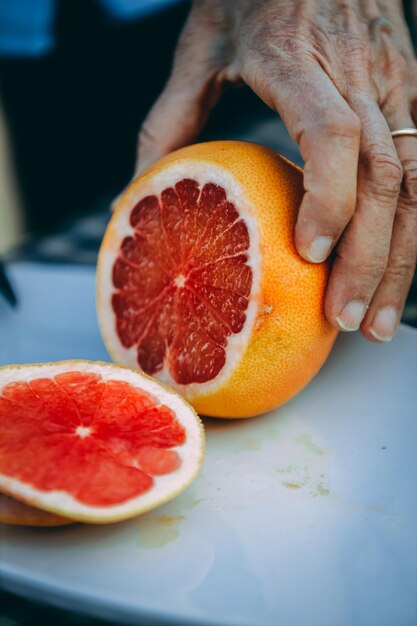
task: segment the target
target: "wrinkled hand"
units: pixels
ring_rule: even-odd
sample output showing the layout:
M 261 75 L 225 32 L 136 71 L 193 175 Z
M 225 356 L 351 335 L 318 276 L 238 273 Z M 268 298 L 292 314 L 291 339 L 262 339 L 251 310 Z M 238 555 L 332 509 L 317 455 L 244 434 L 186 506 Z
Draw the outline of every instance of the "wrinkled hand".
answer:
M 139 140 L 139 166 L 141 170 L 161 156 L 193 141 L 201 130 L 225 83 L 245 82 L 274 110 L 278 112 L 298 145 L 305 163 L 304 178 L 305 194 L 299 212 L 295 235 L 296 245 L 300 254 L 310 262 L 322 262 L 336 248 L 325 301 L 326 316 L 333 325 L 344 330 L 361 330 L 369 340 L 388 341 L 397 328 L 416 264 L 417 248 L 417 137 L 392 138 L 389 131 L 417 125 L 417 66 L 399 0 L 200 0 L 195 2 L 180 39 L 170 79 L 142 127 Z

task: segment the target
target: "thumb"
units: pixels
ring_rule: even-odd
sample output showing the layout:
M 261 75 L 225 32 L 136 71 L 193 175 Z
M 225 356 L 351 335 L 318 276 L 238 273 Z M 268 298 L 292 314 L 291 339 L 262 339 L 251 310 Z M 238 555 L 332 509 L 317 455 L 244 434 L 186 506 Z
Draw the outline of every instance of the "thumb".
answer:
M 172 151 L 193 142 L 202 130 L 212 109 L 218 101 L 221 91 L 221 85 L 217 73 L 200 72 L 194 76 L 190 75 L 190 70 L 199 68 L 185 68 L 179 67 L 174 70 L 163 91 L 151 109 L 142 126 L 139 135 L 135 175 L 142 171 L 158 159 Z
M 137 155 L 133 178 L 135 177 L 160 158 L 169 153 L 193 142 L 201 131 L 212 109 L 220 98 L 221 90 L 221 81 L 215 75 L 185 80 L 185 76 L 174 71 L 165 88 L 151 109 L 140 129 L 138 141 Z M 122 191 L 111 203 L 111 212 L 115 210 L 123 193 Z
M 214 76 L 190 77 L 186 78 L 185 72 L 175 70 L 171 76 L 163 91 L 151 109 L 142 125 L 139 134 L 136 162 L 132 179 L 160 158 L 174 150 L 193 142 L 202 130 L 211 110 L 220 97 L 221 87 L 220 82 Z M 122 195 L 123 191 L 111 202 L 111 211 L 115 210 Z
M 225 80 L 225 69 L 228 64 L 225 41 L 227 37 L 224 25 L 224 9 L 221 2 L 214 12 L 213 2 L 195 4 L 182 31 L 176 51 L 171 75 L 163 91 L 150 111 L 140 130 L 135 175 L 159 158 L 172 151 L 191 143 L 201 131 L 212 109 L 220 98 L 223 80 Z

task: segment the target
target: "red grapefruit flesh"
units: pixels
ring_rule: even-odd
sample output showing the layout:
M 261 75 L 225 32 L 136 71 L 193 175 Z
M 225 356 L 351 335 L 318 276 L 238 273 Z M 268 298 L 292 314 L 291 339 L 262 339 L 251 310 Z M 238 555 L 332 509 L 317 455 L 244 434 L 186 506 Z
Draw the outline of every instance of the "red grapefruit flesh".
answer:
M 99 522 L 127 518 L 170 498 L 186 486 L 197 472 L 202 456 L 202 431 L 194 411 L 177 395 L 139 373 L 108 364 L 81 362 L 64 363 L 31 366 L 0 368 L 0 490 L 28 503 L 73 519 Z
M 132 209 L 129 220 L 135 234 L 123 238 L 112 275 L 113 285 L 116 290 L 112 297 L 118 337 L 125 349 L 134 347 L 137 351 L 137 363 L 147 374 L 154 375 L 166 367 L 172 379 L 178 384 L 203 383 L 214 379 L 225 365 L 228 337 L 241 332 L 244 327 L 252 282 L 252 271 L 248 261 L 249 235 L 247 226 L 221 186 L 211 183 L 200 185 L 193 179 L 181 179 L 172 187 L 167 187 L 158 195 L 149 195 L 140 200 Z

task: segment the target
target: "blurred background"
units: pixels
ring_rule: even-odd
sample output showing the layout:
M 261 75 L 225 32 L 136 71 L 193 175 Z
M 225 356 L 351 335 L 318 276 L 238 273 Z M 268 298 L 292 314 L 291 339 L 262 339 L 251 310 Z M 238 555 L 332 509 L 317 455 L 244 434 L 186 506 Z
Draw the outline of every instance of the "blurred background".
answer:
M 0 132 L 0 251 L 4 252 L 31 236 L 43 235 L 63 226 L 68 219 L 105 206 L 129 179 L 133 167 L 137 134 L 141 121 L 164 83 L 170 68 L 172 51 L 188 9 L 187 3 L 170 0 L 96 0 L 17 0 L 0 4 L 0 91 L 1 97 Z
M 21 259 L 30 256 L 33 260 L 93 262 L 108 216 L 109 205 L 132 176 L 138 130 L 143 119 L 165 83 L 170 70 L 173 50 L 190 6 L 188 0 L 0 0 L 0 255 Z M 245 139 L 269 145 L 300 164 L 298 151 L 279 119 L 245 87 L 227 91 L 200 139 Z M 417 0 L 405 0 L 404 7 L 412 36 L 416 37 L 415 23 Z
M 64 261 L 70 256 L 69 243 L 44 237 L 65 229 L 77 219 L 108 211 L 109 204 L 129 180 L 133 171 L 138 130 L 143 119 L 164 85 L 170 70 L 173 51 L 190 6 L 186 0 L 15 0 L 0 3 L 0 254 L 13 251 L 13 257 L 25 255 L 29 245 L 38 260 Z M 246 88 L 228 90 L 200 139 L 236 138 L 249 139 L 270 145 L 295 160 L 300 160 L 297 151 L 278 118 Z M 78 224 L 81 235 L 90 240 L 90 253 L 82 249 L 78 261 L 94 261 L 95 241 L 101 238 L 104 221 L 87 219 L 86 225 Z

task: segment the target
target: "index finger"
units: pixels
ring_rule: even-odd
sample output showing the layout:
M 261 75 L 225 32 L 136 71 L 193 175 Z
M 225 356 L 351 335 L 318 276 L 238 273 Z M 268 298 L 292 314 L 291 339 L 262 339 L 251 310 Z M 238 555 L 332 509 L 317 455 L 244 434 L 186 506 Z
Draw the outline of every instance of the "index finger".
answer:
M 304 62 L 302 70 L 298 63 L 288 80 L 291 69 L 279 72 L 278 78 L 268 85 L 269 94 L 265 94 L 259 86 L 259 77 L 251 87 L 280 114 L 290 133 L 299 145 L 304 162 L 304 182 L 305 194 L 299 210 L 295 233 L 295 243 L 300 255 L 312 262 L 321 262 L 326 259 L 355 211 L 357 190 L 357 176 L 361 128 L 359 119 L 340 94 L 327 75 L 318 64 Z

